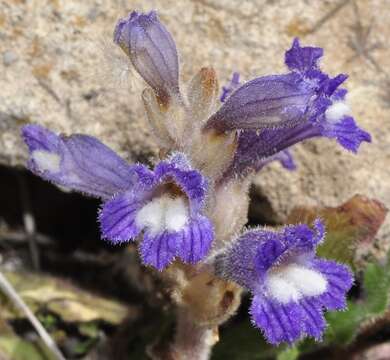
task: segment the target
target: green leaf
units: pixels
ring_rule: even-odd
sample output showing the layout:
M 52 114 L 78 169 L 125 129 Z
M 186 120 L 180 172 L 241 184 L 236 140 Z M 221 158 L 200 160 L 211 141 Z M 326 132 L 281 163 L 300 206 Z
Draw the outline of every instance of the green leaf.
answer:
M 343 345 L 352 342 L 356 335 L 359 327 L 365 316 L 364 315 L 361 308 L 354 303 L 350 302 L 346 311 L 332 312 L 328 312 L 326 315 L 326 319 L 328 323 L 327 331 L 325 337 L 325 342 L 328 344 L 334 344 Z
M 287 348 L 287 349 L 279 353 L 276 358 L 278 360 L 294 360 L 298 359 L 299 355 L 299 349 L 295 346 L 293 347 Z
M 365 301 L 363 304 L 364 312 L 369 316 L 379 316 L 383 314 L 388 308 L 390 285 L 390 274 L 389 263 L 385 266 L 381 266 L 377 264 L 368 264 L 364 274 L 364 278 L 363 283 L 365 295 Z

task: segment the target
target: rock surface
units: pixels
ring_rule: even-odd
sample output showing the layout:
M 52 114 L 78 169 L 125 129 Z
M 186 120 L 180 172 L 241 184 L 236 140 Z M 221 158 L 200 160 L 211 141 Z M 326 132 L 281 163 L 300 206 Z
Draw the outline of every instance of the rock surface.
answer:
M 343 71 L 351 76 L 346 85 L 350 91 L 349 101 L 359 124 L 373 135 L 372 145 L 363 144 L 358 156 L 347 153 L 327 139 L 308 142 L 295 147 L 294 152 L 299 169 L 293 173 L 282 170 L 278 164 L 271 164 L 257 176 L 254 190 L 266 196 L 276 214 L 282 219 L 296 205 L 318 205 L 336 206 L 357 193 L 376 198 L 390 207 L 390 47 L 386 47 L 390 33 L 390 12 L 385 10 L 389 5 L 387 0 L 330 0 L 317 2 L 278 0 L 235 1 L 199 0 L 153 0 L 149 1 L 99 0 L 78 1 L 74 0 L 0 0 L 0 54 L 12 54 L 13 61 L 0 61 L 0 163 L 13 166 L 25 164 L 26 150 L 18 137 L 19 127 L 26 122 L 35 122 L 65 133 L 81 132 L 96 136 L 129 160 L 146 160 L 156 153 L 156 148 L 149 134 L 141 101 L 140 93 L 144 85 L 129 69 L 129 65 L 118 50 L 111 43 L 111 34 L 116 21 L 132 9 L 157 9 L 161 17 L 173 34 L 181 55 L 182 77 L 185 82 L 202 66 L 212 65 L 216 68 L 221 83 L 227 81 L 233 71 L 239 71 L 245 80 L 258 75 L 284 72 L 283 57 L 294 36 L 299 36 L 304 44 L 313 44 L 325 48 L 324 69 L 332 75 Z M 389 237 L 390 226 L 388 220 L 380 235 L 382 241 Z

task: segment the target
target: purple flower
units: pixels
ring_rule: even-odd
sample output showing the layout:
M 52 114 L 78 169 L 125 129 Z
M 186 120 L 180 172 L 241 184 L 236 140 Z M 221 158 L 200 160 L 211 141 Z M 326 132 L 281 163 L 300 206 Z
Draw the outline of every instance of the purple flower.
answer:
M 133 239 L 143 231 L 143 238 L 140 248 L 142 259 L 145 264 L 152 265 L 159 270 L 163 269 L 177 256 L 187 263 L 197 263 L 208 253 L 213 239 L 213 228 L 211 222 L 201 213 L 206 193 L 207 185 L 205 180 L 200 173 L 192 169 L 183 154 L 177 153 L 165 161 L 160 162 L 152 172 L 140 164 L 136 169 L 138 176 L 138 182 L 129 190 L 116 196 L 104 204 L 99 217 L 103 236 L 115 243 L 126 241 Z
M 259 160 L 256 166 L 256 171 L 258 171 L 268 164 L 274 161 L 279 161 L 282 166 L 286 169 L 291 171 L 296 170 L 296 165 L 294 161 L 293 157 L 291 153 L 287 148 L 271 156 L 259 159 Z M 221 102 L 225 102 L 228 97 L 239 87 L 240 83 L 240 76 L 238 72 L 234 72 L 231 80 L 228 85 L 222 87 L 222 93 L 220 99 Z M 256 134 L 256 131 L 253 131 L 252 134 Z
M 35 174 L 58 185 L 96 197 L 104 199 L 110 198 L 113 194 L 124 191 L 133 185 L 134 179 L 134 174 L 131 166 L 114 152 L 95 138 L 90 136 L 77 134 L 70 136 L 58 135 L 41 126 L 32 124 L 22 127 L 22 136 L 29 149 L 30 155 L 27 166 Z
M 126 53 L 129 57 L 134 67 L 143 78 L 155 91 L 159 95 L 163 97 L 179 93 L 179 71 L 177 51 L 175 43 L 171 35 L 165 27 L 160 22 L 155 11 L 144 14 L 133 11 L 125 18 L 118 21 L 114 33 L 114 42 L 120 46 Z
M 159 163 L 153 172 L 142 165 L 129 165 L 111 150 L 93 137 L 83 135 L 59 136 L 39 125 L 28 125 L 22 128 L 22 135 L 30 151 L 28 166 L 32 172 L 58 185 L 101 198 L 105 201 L 99 216 L 103 237 L 115 243 L 132 240 L 143 232 L 143 240 L 140 246 L 141 255 L 145 264 L 152 265 L 161 270 L 169 264 L 175 257 L 180 257 L 184 262 L 197 263 L 208 253 L 214 236 L 212 224 L 202 212 L 207 189 L 206 179 L 197 171 L 192 169 L 184 154 L 178 153 Z
M 346 307 L 345 295 L 352 285 L 353 279 L 350 270 L 345 266 L 332 261 L 319 258 L 315 256 L 315 250 L 324 237 L 324 227 L 321 221 L 316 220 L 314 224 L 314 231 L 306 225 L 287 226 L 278 232 L 263 230 L 255 230 L 249 231 L 242 235 L 227 253 L 217 260 L 217 268 L 223 275 L 250 290 L 253 296 L 250 312 L 253 324 L 263 331 L 266 338 L 271 344 L 278 344 L 282 342 L 291 343 L 305 336 L 310 336 L 320 341 L 326 325 L 323 315 L 324 310 L 340 310 Z
M 369 134 L 357 126 L 354 120 L 349 114 L 349 109 L 344 100 L 347 91 L 338 87 L 346 80 L 347 76 L 342 74 L 331 78 L 320 70 L 317 63 L 323 53 L 322 49 L 313 47 L 301 47 L 299 41 L 295 39 L 291 49 L 286 52 L 285 61 L 291 72 L 284 75 L 274 75 L 257 78 L 244 84 L 232 93 L 217 112 L 211 116 L 206 125 L 206 129 L 215 129 L 221 132 L 227 131 L 240 130 L 236 154 L 227 174 L 240 174 L 261 168 L 266 158 L 274 155 L 303 140 L 319 136 L 334 138 L 345 148 L 356 153 L 362 141 L 370 142 L 371 138 Z

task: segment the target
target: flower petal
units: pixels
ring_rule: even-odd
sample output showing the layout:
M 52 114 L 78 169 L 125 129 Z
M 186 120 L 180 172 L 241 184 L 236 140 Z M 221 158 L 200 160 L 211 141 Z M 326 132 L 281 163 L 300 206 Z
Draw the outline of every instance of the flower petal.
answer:
M 282 304 L 259 295 L 255 295 L 249 310 L 253 323 L 263 331 L 267 341 L 274 345 L 277 345 L 283 342 L 292 343 L 298 340 L 306 335 L 315 338 L 317 341 L 321 339 L 326 326 L 321 304 L 311 299 L 302 299 L 298 302 L 291 302 L 286 304 Z
M 142 202 L 139 196 L 136 196 L 134 192 L 126 192 L 104 203 L 101 211 L 99 214 L 99 218 L 102 236 L 115 244 L 128 241 L 135 238 L 142 230 L 137 227 L 136 220 L 136 216 L 142 205 Z
M 307 335 L 312 337 L 317 340 L 321 340 L 323 333 L 325 329 L 326 325 L 321 304 L 314 299 L 306 298 L 300 299 L 299 305 L 302 311 L 302 320 L 301 318 L 304 333 Z
M 207 189 L 207 182 L 206 178 L 202 176 L 200 172 L 192 169 L 186 156 L 181 153 L 175 153 L 165 161 L 161 161 L 156 167 L 155 170 L 156 181 L 164 182 L 165 181 L 172 181 L 178 185 L 186 194 L 190 202 L 192 214 L 196 213 L 202 207 Z
M 236 282 L 242 286 L 253 291 L 258 287 L 259 280 L 265 275 L 268 270 L 283 253 L 286 249 L 278 234 L 274 232 L 263 230 L 252 230 L 246 232 L 237 239 L 229 250 L 220 256 L 217 262 L 217 267 L 216 271 L 223 277 L 227 278 Z
M 178 233 L 170 233 L 166 231 L 161 233 L 153 234 L 150 232 L 145 232 L 143 240 L 140 245 L 140 252 L 142 260 L 145 265 L 150 265 L 156 268 L 161 271 L 172 262 L 176 255 L 177 250 L 180 239 Z
M 323 241 L 325 234 L 325 230 L 323 222 L 319 219 L 316 219 L 313 224 L 314 226 L 314 232 L 309 226 L 305 224 L 289 225 L 284 227 L 283 234 L 283 238 L 289 248 L 290 251 L 298 252 L 302 253 L 309 252 L 313 252 L 320 242 L 321 243 Z
M 204 216 L 199 216 L 195 219 L 191 220 L 189 224 L 184 228 L 180 234 L 181 240 L 178 244 L 177 253 L 178 255 L 184 262 L 193 264 L 198 262 L 206 256 L 210 249 L 214 235 L 213 226 L 209 219 Z
M 323 134 L 325 136 L 337 139 L 338 143 L 346 149 L 351 151 L 357 153 L 359 147 L 362 142 L 371 142 L 371 137 L 369 133 L 363 130 L 357 126 L 353 118 L 347 115 L 338 122 L 327 122 L 324 127 Z
M 317 68 L 317 63 L 319 59 L 323 56 L 323 49 L 316 47 L 301 47 L 297 38 L 295 38 L 292 45 L 291 49 L 288 50 L 285 55 L 285 63 L 291 71 L 297 71 L 301 73 L 305 73 L 309 71 Z
M 349 290 L 353 283 L 353 277 L 351 272 L 347 266 L 338 263 L 334 261 L 319 259 L 315 259 L 312 263 L 313 268 L 321 273 L 322 275 L 326 277 L 327 283 L 327 289 L 325 293 L 319 296 L 319 302 L 325 307 L 330 310 L 343 310 L 346 306 L 346 300 L 345 295 Z
M 30 154 L 28 166 L 31 171 L 47 180 L 59 185 L 97 197 L 106 199 L 118 192 L 123 191 L 133 184 L 135 175 L 129 165 L 114 152 L 95 138 L 89 136 L 76 134 L 69 137 L 59 136 L 49 130 L 37 125 L 27 125 L 22 128 L 22 136 L 29 148 Z
M 269 300 L 264 297 L 256 295 L 254 297 L 249 311 L 251 316 L 252 322 L 263 331 L 267 341 L 274 345 L 280 344 L 282 342 L 292 343 L 301 337 L 303 331 L 301 322 L 302 318 L 302 310 L 298 303 L 280 304 L 274 301 Z
M 206 125 L 206 129 L 212 128 L 221 132 L 239 129 L 254 129 L 275 128 L 283 126 L 293 126 L 306 119 L 304 116 L 308 108 L 309 100 L 314 94 L 311 84 L 305 82 L 299 74 L 290 73 L 285 75 L 276 75 L 261 77 L 248 82 L 239 88 L 226 100 L 218 111 L 209 119 Z

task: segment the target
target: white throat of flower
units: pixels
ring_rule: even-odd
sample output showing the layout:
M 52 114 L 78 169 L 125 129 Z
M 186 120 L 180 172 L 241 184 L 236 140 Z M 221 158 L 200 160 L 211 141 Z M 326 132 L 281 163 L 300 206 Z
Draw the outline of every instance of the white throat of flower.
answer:
M 162 195 L 161 197 L 155 198 L 142 207 L 140 211 L 137 213 L 135 221 L 137 226 L 141 228 L 148 228 L 152 234 L 162 233 L 163 231 L 174 232 L 180 231 L 185 226 L 189 219 L 189 208 L 186 199 L 181 196 L 173 198 L 168 195 Z
M 327 280 L 321 273 L 298 264 L 291 264 L 270 273 L 266 281 L 267 289 L 272 298 L 283 304 L 292 302 L 296 302 L 305 297 L 317 296 L 323 294 L 327 288 Z
M 42 171 L 48 171 L 52 173 L 56 173 L 60 171 L 60 167 L 61 159 L 59 155 L 55 153 L 42 150 L 37 150 L 33 151 L 31 156 L 39 170 Z
M 344 102 L 342 101 L 337 101 L 339 102 L 334 102 L 325 112 L 326 119 L 331 123 L 336 123 L 340 121 L 343 117 L 349 114 L 350 114 L 350 109 L 348 105 Z

